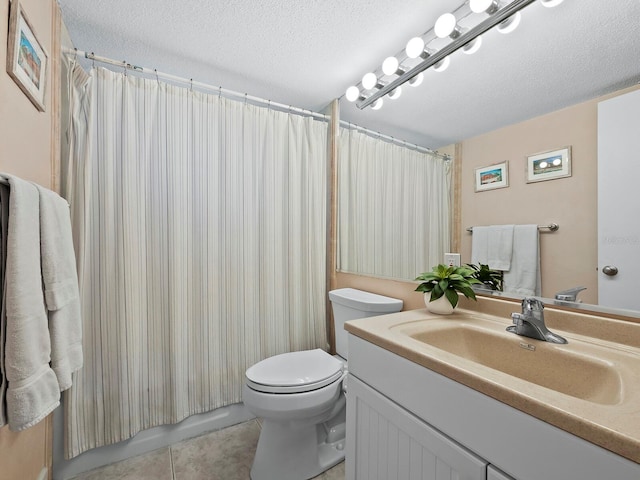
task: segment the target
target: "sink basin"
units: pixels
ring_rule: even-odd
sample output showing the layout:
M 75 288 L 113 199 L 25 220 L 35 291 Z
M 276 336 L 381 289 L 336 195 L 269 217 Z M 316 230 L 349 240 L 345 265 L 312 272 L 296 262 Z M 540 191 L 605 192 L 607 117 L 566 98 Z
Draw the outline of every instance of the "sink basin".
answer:
M 456 321 L 452 319 L 415 322 L 398 325 L 390 329 L 396 332 L 408 336 L 417 341 L 515 377 L 576 398 L 605 405 L 615 405 L 622 401 L 622 380 L 616 368 L 615 360 L 611 362 L 609 352 L 603 355 L 598 346 L 574 340 L 568 345 L 551 344 L 515 335 L 504 331 L 505 325 L 479 319 L 473 322 L 465 321 Z

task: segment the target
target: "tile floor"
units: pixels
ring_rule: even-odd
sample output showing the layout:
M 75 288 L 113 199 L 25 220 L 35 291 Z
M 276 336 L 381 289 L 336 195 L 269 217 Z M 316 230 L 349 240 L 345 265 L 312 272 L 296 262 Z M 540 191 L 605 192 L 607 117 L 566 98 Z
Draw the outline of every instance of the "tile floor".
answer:
M 257 419 L 180 442 L 174 445 L 81 474 L 72 480 L 248 480 L 251 466 L 260 431 L 260 424 Z M 345 480 L 344 461 L 316 478 L 316 480 Z

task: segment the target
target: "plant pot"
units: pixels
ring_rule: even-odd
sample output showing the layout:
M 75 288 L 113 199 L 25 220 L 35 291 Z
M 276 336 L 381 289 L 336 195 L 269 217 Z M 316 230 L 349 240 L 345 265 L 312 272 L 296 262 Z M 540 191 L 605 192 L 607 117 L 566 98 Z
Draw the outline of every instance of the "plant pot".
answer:
M 449 301 L 444 295 L 438 299 L 434 301 L 430 301 L 431 293 L 424 293 L 424 299 L 427 310 L 432 313 L 444 315 L 448 315 L 453 313 L 454 308 Z

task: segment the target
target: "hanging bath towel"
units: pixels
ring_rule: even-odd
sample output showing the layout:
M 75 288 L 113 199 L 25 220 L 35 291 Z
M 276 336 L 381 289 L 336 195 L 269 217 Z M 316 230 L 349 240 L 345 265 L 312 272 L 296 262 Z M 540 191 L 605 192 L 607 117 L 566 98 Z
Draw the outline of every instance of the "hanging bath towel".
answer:
M 528 296 L 540 296 L 541 286 L 540 264 L 539 247 L 539 235 L 537 225 L 516 225 L 514 229 L 513 252 L 511 266 L 510 270 L 504 273 L 504 289 L 505 293 L 511 293 Z
M 47 315 L 44 299 L 40 258 L 39 195 L 35 186 L 16 177 L 5 175 L 9 180 L 10 189 L 5 288 L 6 331 L 5 336 L 5 370 L 7 383 L 6 402 L 8 423 L 11 430 L 18 431 L 34 425 L 43 419 L 59 405 L 60 392 L 55 373 L 49 366 L 51 351 Z
M 49 320 L 48 324 L 51 343 L 51 365 L 56 375 L 61 392 L 67 389 L 72 385 L 72 374 L 82 367 L 83 362 L 82 349 L 82 328 L 80 312 L 79 292 L 75 256 L 73 245 L 69 207 L 68 202 L 54 192 L 37 185 L 40 199 L 40 218 L 41 260 L 45 300 Z
M 472 263 L 478 264 L 486 264 L 492 269 L 505 271 L 510 269 L 513 249 L 514 225 L 493 225 L 489 226 L 481 226 L 473 227 L 472 248 Z

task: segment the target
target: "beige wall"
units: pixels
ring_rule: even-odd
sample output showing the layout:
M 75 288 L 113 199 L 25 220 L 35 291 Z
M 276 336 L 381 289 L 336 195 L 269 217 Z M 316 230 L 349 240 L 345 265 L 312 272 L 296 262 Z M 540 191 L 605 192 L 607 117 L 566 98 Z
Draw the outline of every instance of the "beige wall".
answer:
M 58 95 L 51 92 L 56 92 L 59 84 L 56 77 L 58 58 L 56 51 L 59 14 L 55 0 L 21 0 L 21 4 L 40 42 L 50 56 L 45 101 L 45 112 L 39 112 L 6 72 L 6 51 L 8 28 L 9 0 L 0 0 L 0 66 L 0 166 L 0 172 L 11 173 L 50 188 L 55 187 L 53 164 L 57 161 L 56 148 L 58 138 L 54 134 L 57 123 L 57 107 Z M 45 466 L 51 473 L 51 416 L 32 428 L 20 433 L 10 432 L 7 426 L 0 429 L 0 480 L 35 480 Z

